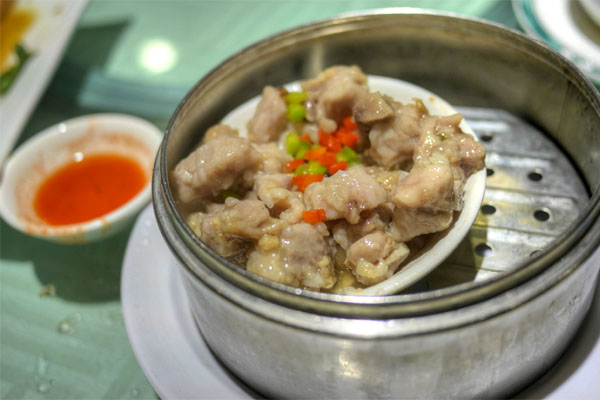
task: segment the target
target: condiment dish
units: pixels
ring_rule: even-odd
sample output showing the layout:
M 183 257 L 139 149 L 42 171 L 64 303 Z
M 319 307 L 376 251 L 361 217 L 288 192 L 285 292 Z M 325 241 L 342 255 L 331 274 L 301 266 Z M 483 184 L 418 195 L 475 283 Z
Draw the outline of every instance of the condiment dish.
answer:
M 152 166 L 162 135 L 161 131 L 149 122 L 132 116 L 120 114 L 93 114 L 68 120 L 50 127 L 37 134 L 20 146 L 7 161 L 3 169 L 0 190 L 0 214 L 8 224 L 26 234 L 61 243 L 82 243 L 99 240 L 125 227 L 132 219 L 150 200 Z M 73 221 L 68 214 L 76 212 L 67 208 L 66 212 L 69 222 L 57 223 L 40 213 L 38 197 L 40 188 L 61 172 L 66 171 L 71 165 L 84 164 L 80 161 L 102 158 L 121 159 L 137 170 L 140 189 L 113 207 L 100 204 L 106 210 L 89 218 Z M 93 201 L 108 203 L 108 199 L 99 195 L 101 188 L 88 184 L 91 193 L 80 209 L 93 208 Z M 65 208 L 66 197 L 60 192 L 65 190 L 64 186 L 58 189 L 58 198 L 48 205 L 48 209 Z M 125 177 L 121 182 L 124 188 L 134 183 Z M 105 179 L 110 184 L 119 173 Z M 119 188 L 112 187 L 113 194 Z M 78 187 L 72 192 L 83 190 Z

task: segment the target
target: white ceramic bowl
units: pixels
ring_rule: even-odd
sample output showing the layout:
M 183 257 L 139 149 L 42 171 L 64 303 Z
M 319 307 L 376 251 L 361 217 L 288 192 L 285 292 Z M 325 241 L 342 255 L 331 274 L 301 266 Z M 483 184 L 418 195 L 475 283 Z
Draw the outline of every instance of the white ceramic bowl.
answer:
M 162 138 L 162 132 L 152 124 L 136 117 L 119 114 L 93 114 L 68 120 L 48 128 L 37 134 L 21 145 L 8 160 L 3 169 L 0 190 L 0 213 L 5 221 L 14 228 L 30 235 L 53 241 L 64 243 L 83 243 L 101 239 L 123 228 L 150 201 L 151 172 L 156 152 Z M 67 225 L 51 225 L 42 220 L 34 210 L 34 198 L 41 184 L 55 171 L 78 158 L 100 154 L 113 154 L 125 156 L 141 166 L 146 176 L 146 183 L 142 190 L 130 200 L 115 210 L 86 222 Z
M 486 177 L 485 168 L 470 176 L 465 185 L 464 202 L 463 209 L 449 230 L 428 250 L 402 267 L 391 277 L 379 283 L 365 289 L 355 291 L 351 290 L 348 294 L 367 295 L 387 295 L 396 293 L 423 278 L 444 261 L 461 242 L 470 229 L 477 215 L 482 202 L 485 189 Z M 416 98 L 421 99 L 431 115 L 451 115 L 457 113 L 455 109 L 439 96 L 423 88 L 404 81 L 385 77 L 369 75 L 368 82 L 371 91 L 377 91 L 389 95 L 399 102 L 410 103 Z M 246 123 L 253 115 L 261 96 L 257 96 L 233 110 L 224 118 L 222 122 L 237 128 L 242 136 L 247 135 Z M 474 132 L 463 119 L 460 126 L 465 133 L 475 136 Z M 301 90 L 298 81 L 285 86 L 289 90 Z

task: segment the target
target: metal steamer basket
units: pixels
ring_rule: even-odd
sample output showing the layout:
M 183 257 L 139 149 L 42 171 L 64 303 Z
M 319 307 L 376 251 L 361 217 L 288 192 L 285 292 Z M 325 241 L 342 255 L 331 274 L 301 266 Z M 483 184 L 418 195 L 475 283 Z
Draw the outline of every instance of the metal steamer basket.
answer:
M 172 272 L 181 274 L 201 334 L 224 365 L 262 396 L 301 398 L 388 398 L 495 397 L 513 394 L 551 367 L 568 344 L 590 306 L 600 266 L 600 101 L 597 91 L 573 65 L 547 47 L 516 32 L 488 22 L 413 10 L 389 10 L 349 15 L 301 27 L 264 40 L 231 57 L 198 82 L 175 111 L 155 165 L 153 181 L 154 206 L 161 232 L 180 264 Z M 203 132 L 233 108 L 260 92 L 265 84 L 277 85 L 311 76 L 333 64 L 357 64 L 367 73 L 399 78 L 428 88 L 459 108 L 487 148 L 488 181 L 483 207 L 470 233 L 456 251 L 431 275 L 399 295 L 366 297 L 323 294 L 289 287 L 261 279 L 223 260 L 196 237 L 179 214 L 169 188 L 168 173 L 200 140 Z

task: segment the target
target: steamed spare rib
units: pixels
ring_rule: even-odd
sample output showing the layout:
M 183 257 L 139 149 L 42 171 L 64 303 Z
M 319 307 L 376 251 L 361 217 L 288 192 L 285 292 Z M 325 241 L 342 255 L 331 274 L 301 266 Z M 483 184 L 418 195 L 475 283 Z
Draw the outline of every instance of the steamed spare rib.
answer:
M 252 142 L 259 143 L 266 143 L 271 141 L 275 141 L 287 126 L 288 122 L 286 115 L 287 113 L 287 107 L 280 95 L 280 90 L 270 86 L 266 86 L 262 93 L 262 97 L 259 103 L 255 114 L 248 124 L 248 137 Z
M 302 89 L 310 93 L 307 103 L 308 110 L 307 119 L 310 122 L 316 122 L 317 126 L 324 131 L 330 133 L 335 131 L 340 121 L 345 117 L 351 114 L 355 103 L 364 96 L 368 95 L 367 78 L 359 68 L 355 66 L 335 66 L 326 70 L 313 79 L 302 82 Z
M 260 163 L 260 156 L 247 139 L 227 134 L 221 134 L 206 142 L 177 164 L 170 177 L 171 181 L 171 186 L 175 196 L 181 203 L 186 204 L 216 197 L 224 190 L 233 188 L 241 191 L 252 187 L 256 171 Z
M 236 129 L 220 123 L 207 130 L 200 146 L 175 166 L 170 176 L 172 190 L 192 229 L 206 245 L 219 254 L 260 277 L 282 284 L 318 291 L 341 292 L 350 275 L 354 289 L 374 285 L 387 279 L 401 269 L 417 243 L 426 243 L 433 233 L 447 229 L 463 206 L 464 185 L 469 176 L 484 167 L 485 150 L 474 138 L 461 130 L 462 115 L 432 116 L 421 99 L 402 103 L 385 94 L 370 91 L 366 75 L 356 66 L 332 66 L 312 79 L 301 82 L 299 92 L 269 86 L 265 87 L 252 118 L 247 123 L 248 138 L 240 137 Z

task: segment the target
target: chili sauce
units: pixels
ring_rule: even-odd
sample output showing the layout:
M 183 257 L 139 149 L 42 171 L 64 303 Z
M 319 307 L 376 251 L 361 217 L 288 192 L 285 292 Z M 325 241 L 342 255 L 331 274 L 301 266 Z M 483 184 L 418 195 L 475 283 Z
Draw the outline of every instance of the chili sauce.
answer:
M 67 225 L 85 222 L 106 214 L 120 207 L 140 192 L 147 182 L 146 174 L 140 165 L 127 157 L 113 154 L 85 156 L 81 160 L 70 163 L 56 171 L 45 180 L 39 188 L 34 200 L 34 208 L 39 217 L 50 225 Z

